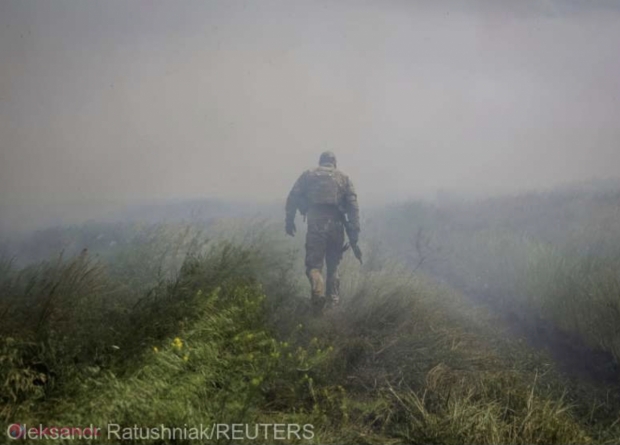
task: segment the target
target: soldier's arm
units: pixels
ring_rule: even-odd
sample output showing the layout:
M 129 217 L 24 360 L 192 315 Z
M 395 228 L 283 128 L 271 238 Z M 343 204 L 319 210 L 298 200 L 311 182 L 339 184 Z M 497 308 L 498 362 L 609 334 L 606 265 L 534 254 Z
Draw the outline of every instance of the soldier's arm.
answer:
M 304 172 L 296 181 L 287 198 L 285 209 L 287 223 L 291 223 L 294 221 L 295 217 L 297 211 L 300 207 L 301 202 L 303 198 L 304 184 L 306 173 Z
M 356 191 L 354 186 L 351 180 L 347 176 L 345 184 L 345 192 L 344 197 L 345 209 L 347 216 L 348 221 L 355 232 L 359 233 L 360 231 L 359 208 Z

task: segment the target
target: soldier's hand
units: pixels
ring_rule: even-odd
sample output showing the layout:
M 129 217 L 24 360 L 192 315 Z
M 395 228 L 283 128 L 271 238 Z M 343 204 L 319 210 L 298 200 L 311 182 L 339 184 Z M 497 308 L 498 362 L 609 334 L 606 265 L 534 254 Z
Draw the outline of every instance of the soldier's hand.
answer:
M 296 228 L 295 223 L 291 221 L 292 222 L 287 221 L 286 223 L 286 227 L 285 229 L 288 236 L 294 237 L 296 232 Z

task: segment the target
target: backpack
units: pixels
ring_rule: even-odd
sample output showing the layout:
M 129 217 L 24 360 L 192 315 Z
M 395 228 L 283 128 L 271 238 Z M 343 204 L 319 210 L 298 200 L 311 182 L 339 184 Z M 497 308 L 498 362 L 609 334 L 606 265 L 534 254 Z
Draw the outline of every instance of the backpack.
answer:
M 306 194 L 310 205 L 339 205 L 340 201 L 340 184 L 337 178 L 337 174 L 335 168 L 323 167 L 319 167 L 309 172 L 306 183 L 307 185 Z

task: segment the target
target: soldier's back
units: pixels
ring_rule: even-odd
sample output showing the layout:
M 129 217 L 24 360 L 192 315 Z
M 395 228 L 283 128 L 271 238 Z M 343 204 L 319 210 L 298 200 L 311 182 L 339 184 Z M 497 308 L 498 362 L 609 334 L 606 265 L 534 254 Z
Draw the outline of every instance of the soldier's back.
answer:
M 333 205 L 338 206 L 341 202 L 346 184 L 346 174 L 333 167 L 320 166 L 314 169 L 309 170 L 307 174 L 306 193 L 310 205 Z

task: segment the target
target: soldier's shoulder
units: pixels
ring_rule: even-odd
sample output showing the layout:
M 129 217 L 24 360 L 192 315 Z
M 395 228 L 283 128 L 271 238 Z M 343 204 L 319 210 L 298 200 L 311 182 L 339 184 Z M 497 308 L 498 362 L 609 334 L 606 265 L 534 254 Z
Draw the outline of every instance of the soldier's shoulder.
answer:
M 336 169 L 334 171 L 337 176 L 343 180 L 347 181 L 349 180 L 349 176 L 344 172 L 342 170 Z

